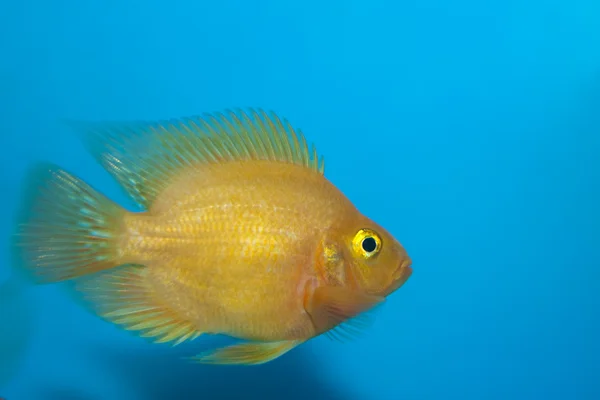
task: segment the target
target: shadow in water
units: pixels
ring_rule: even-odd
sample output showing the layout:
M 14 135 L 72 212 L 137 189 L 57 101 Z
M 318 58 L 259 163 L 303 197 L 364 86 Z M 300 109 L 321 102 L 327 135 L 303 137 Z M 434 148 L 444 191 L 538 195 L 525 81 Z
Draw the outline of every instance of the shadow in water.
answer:
M 275 360 L 266 364 L 255 366 L 215 366 L 195 364 L 180 358 L 179 352 L 168 352 L 168 350 L 123 349 L 95 346 L 90 349 L 90 361 L 101 363 L 104 370 L 133 389 L 138 399 L 155 400 L 170 398 L 185 400 L 198 399 L 207 400 L 244 399 L 279 400 L 305 400 L 309 398 L 317 400 L 358 400 L 341 387 L 337 387 L 324 376 L 319 374 L 318 355 L 310 359 L 305 349 L 298 348 Z
M 95 398 L 81 392 L 81 391 L 75 389 L 59 388 L 45 388 L 36 392 L 35 399 L 54 400 L 95 400 Z

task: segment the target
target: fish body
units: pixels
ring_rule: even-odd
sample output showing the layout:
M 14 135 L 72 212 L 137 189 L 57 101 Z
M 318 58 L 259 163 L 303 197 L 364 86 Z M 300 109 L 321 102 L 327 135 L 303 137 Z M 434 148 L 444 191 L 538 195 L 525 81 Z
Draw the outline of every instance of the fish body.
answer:
M 39 192 L 32 196 L 31 217 L 21 225 L 19 236 L 24 265 L 44 283 L 75 278 L 79 289 L 103 318 L 161 342 L 181 343 L 205 333 L 224 334 L 247 341 L 245 343 L 211 351 L 194 358 L 199 362 L 223 364 L 259 364 L 272 360 L 312 337 L 352 324 L 353 319 L 374 308 L 407 280 L 411 273 L 411 260 L 402 245 L 387 231 L 358 211 L 348 198 L 323 175 L 323 163 L 314 149 L 310 152 L 303 136 L 275 115 L 242 112 L 206 116 L 202 119 L 140 124 L 77 125 L 87 147 L 144 211 L 128 212 L 73 175 L 55 166 L 47 165 L 37 172 Z
M 149 267 L 148 280 L 164 298 L 180 298 L 174 305 L 180 313 L 195 321 L 206 332 L 225 333 L 235 337 L 268 340 L 302 339 L 315 335 L 315 330 L 303 304 L 307 282 L 318 277 L 316 269 L 318 244 L 336 219 L 353 208 L 349 201 L 318 173 L 300 166 L 263 161 L 255 163 L 232 162 L 212 170 L 193 173 L 184 179 L 169 186 L 163 196 L 179 199 L 177 203 L 150 209 L 151 216 L 132 215 L 127 221 L 123 252 L 133 260 Z

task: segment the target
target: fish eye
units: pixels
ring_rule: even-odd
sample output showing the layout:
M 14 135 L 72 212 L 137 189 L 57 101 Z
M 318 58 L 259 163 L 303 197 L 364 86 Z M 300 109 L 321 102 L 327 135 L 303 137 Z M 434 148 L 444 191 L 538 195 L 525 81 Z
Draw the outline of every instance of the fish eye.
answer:
M 362 242 L 362 246 L 363 250 L 369 253 L 373 252 L 377 248 L 377 244 L 376 240 L 372 237 L 365 237 Z
M 382 244 L 381 238 L 378 234 L 371 230 L 367 229 L 360 229 L 356 234 L 353 240 L 353 246 L 355 253 L 364 258 L 370 258 L 376 255 L 380 252 Z

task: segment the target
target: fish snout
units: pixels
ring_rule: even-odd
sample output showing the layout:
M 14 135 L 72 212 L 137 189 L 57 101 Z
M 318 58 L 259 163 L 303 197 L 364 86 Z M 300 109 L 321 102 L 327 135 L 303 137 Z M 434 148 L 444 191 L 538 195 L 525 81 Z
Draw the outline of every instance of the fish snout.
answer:
M 408 279 L 412 273 L 412 261 L 408 256 L 401 261 L 396 269 L 392 274 L 392 281 L 390 289 L 387 293 L 391 293 L 401 287 Z

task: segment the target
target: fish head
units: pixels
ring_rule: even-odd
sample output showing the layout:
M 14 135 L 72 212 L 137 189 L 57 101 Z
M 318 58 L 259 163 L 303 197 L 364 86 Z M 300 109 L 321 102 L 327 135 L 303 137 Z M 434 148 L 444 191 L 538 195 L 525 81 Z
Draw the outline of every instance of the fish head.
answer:
M 357 221 L 345 224 L 342 242 L 345 275 L 347 284 L 355 286 L 362 291 L 369 294 L 380 296 L 387 296 L 402 286 L 412 274 L 412 261 L 407 252 L 400 242 L 385 229 L 368 218 L 360 217 Z

